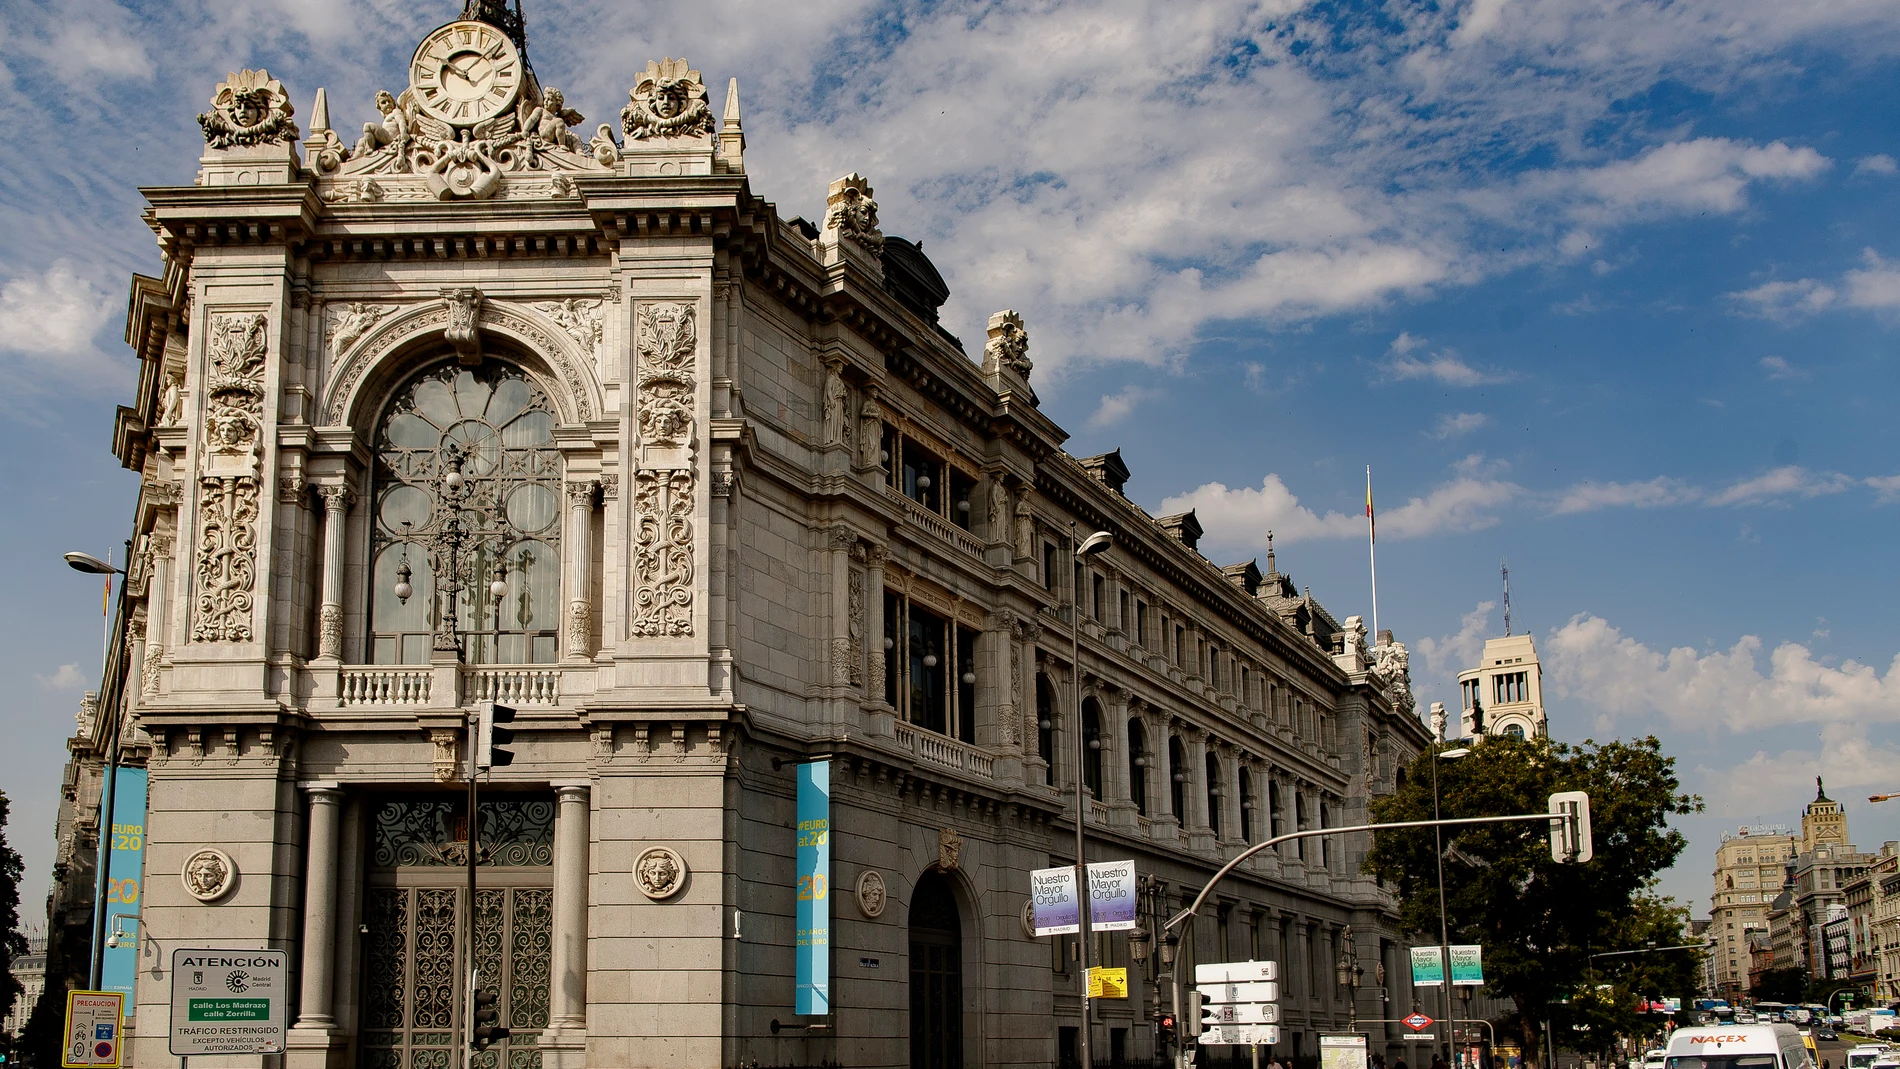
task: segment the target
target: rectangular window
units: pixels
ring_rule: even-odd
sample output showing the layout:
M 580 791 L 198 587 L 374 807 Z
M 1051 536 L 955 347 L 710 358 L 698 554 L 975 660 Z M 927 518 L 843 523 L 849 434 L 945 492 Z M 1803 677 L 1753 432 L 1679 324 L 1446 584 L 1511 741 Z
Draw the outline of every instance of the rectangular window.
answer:
M 1138 599 L 1135 603 L 1135 639 L 1136 643 L 1145 647 L 1148 641 L 1148 632 L 1147 621 L 1148 607 L 1146 603 Z
M 1043 549 L 1043 580 L 1046 591 L 1054 592 L 1058 590 L 1057 550 L 1054 544 L 1045 542 Z
M 1184 667 L 1183 650 L 1186 639 L 1186 628 L 1177 624 L 1174 628 L 1174 662 L 1177 667 Z
M 972 517 L 975 511 L 972 501 L 975 490 L 976 481 L 954 466 L 948 466 L 949 493 L 946 504 L 948 518 L 959 527 L 967 531 L 972 530 Z
M 1528 701 L 1527 672 L 1516 672 L 1503 674 L 1494 677 L 1494 700 L 1495 704 L 1518 703 Z
M 887 593 L 885 601 L 886 623 L 886 700 L 898 711 L 899 718 L 919 728 L 975 744 L 975 632 L 915 604 L 899 594 Z
M 1105 597 L 1105 578 L 1100 575 L 1093 575 L 1091 581 L 1092 618 L 1098 622 L 1102 620 Z
M 1118 605 L 1118 613 L 1116 623 L 1125 632 L 1129 622 L 1129 614 L 1130 596 L 1126 590 L 1119 592 Z
M 917 443 L 905 438 L 901 444 L 902 462 L 900 473 L 900 489 L 902 493 L 929 511 L 942 513 L 944 496 L 943 477 L 943 461 Z

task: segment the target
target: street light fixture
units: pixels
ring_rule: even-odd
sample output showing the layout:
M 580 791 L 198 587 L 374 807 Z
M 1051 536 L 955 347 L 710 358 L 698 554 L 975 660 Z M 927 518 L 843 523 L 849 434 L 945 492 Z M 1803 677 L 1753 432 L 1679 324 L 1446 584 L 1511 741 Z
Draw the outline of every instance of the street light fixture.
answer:
M 123 569 L 118 568 L 90 554 L 80 551 L 71 551 L 63 555 L 65 561 L 75 570 L 90 574 L 124 574 Z
M 1087 807 L 1084 768 L 1089 740 L 1085 740 L 1081 710 L 1081 672 L 1079 660 L 1080 600 L 1080 578 L 1071 574 L 1068 623 L 1072 640 L 1071 674 L 1072 692 L 1071 714 L 1075 744 L 1074 788 L 1075 796 L 1075 861 L 1079 906 L 1079 966 L 1081 1021 L 1079 1032 L 1079 1061 L 1081 1069 L 1092 1069 L 1090 1049 L 1090 1013 L 1088 991 L 1090 964 L 1090 891 L 1087 876 L 1084 842 Z M 1095 531 L 1077 546 L 1075 521 L 1071 520 L 1069 527 L 1069 546 L 1072 559 L 1078 562 L 1107 551 L 1113 543 L 1113 534 L 1107 531 Z M 1098 749 L 1100 740 L 1092 740 Z
M 1895 793 L 1875 794 L 1869 796 L 1869 801 L 1873 803 L 1878 803 L 1890 800 L 1900 796 L 1900 792 L 1894 792 Z

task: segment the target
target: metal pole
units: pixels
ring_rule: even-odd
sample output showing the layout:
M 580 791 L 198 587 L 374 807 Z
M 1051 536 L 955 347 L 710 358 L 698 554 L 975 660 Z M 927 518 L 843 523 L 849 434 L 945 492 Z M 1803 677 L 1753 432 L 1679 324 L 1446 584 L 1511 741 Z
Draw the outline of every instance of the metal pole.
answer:
M 1441 942 L 1439 948 L 1441 963 L 1441 988 L 1447 1028 L 1443 1050 L 1445 1063 L 1449 1066 L 1452 1059 L 1452 1049 L 1449 1036 L 1450 1020 L 1455 1016 L 1451 1002 L 1452 997 L 1448 956 L 1448 926 L 1443 869 L 1442 830 L 1434 823 L 1435 856 L 1441 924 Z M 1440 819 L 1438 772 L 1438 750 L 1434 746 L 1432 764 L 1434 822 Z
M 101 988 L 107 904 L 109 893 L 113 812 L 116 801 L 116 774 L 119 767 L 120 731 L 123 720 L 122 685 L 113 685 L 122 668 L 123 642 L 113 641 L 124 626 L 129 583 L 129 567 L 132 542 L 126 543 L 128 570 L 119 572 L 121 581 L 118 601 L 112 621 L 108 625 L 102 660 L 102 674 L 95 717 L 109 717 L 99 820 L 100 841 L 96 862 L 96 877 L 88 989 L 96 991 Z
M 477 896 L 477 858 L 479 846 L 478 833 L 479 826 L 476 763 L 478 759 L 477 714 L 465 715 L 465 727 L 468 736 L 467 799 L 467 875 L 468 893 L 466 907 L 466 967 L 463 971 L 468 979 L 468 992 L 463 1001 L 468 1018 L 463 1022 L 462 1033 L 465 1056 L 464 1065 L 472 1069 L 474 1050 L 472 1044 L 474 1022 L 473 1016 L 476 976 L 474 961 L 476 900 Z
M 1079 904 L 1079 964 L 1081 1018 L 1078 1049 L 1081 1069 L 1091 1069 L 1089 984 L 1091 924 L 1090 912 L 1092 904 L 1085 859 L 1085 835 L 1086 805 L 1084 775 L 1086 749 L 1080 705 L 1081 699 L 1079 649 L 1079 581 L 1076 551 L 1076 523 L 1071 519 L 1068 533 L 1070 596 L 1069 626 L 1072 642 L 1071 674 L 1072 682 L 1071 723 L 1075 741 L 1075 862 Z

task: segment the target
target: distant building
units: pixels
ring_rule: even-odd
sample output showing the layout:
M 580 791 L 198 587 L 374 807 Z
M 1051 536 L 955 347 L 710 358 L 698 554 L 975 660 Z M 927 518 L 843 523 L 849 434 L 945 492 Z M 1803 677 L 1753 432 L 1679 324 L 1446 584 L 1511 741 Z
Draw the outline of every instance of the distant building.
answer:
M 1541 671 L 1532 637 L 1527 634 L 1490 639 L 1485 642 L 1479 667 L 1461 672 L 1459 678 L 1462 708 L 1461 735 L 1512 735 L 1537 738 L 1547 735 L 1547 724 L 1541 689 Z M 1474 722 L 1474 709 L 1483 709 L 1482 730 Z
M 1784 889 L 1768 906 L 1766 915 L 1772 959 L 1772 967 L 1806 969 L 1808 965 L 1807 951 L 1808 941 L 1799 913 L 1794 907 L 1794 897 L 1791 890 Z
M 1747 964 L 1746 990 L 1752 991 L 1760 988 L 1763 975 L 1776 966 L 1773 945 L 1767 931 L 1758 929 L 1748 933 L 1744 953 Z M 1721 992 L 1723 996 L 1733 998 L 1733 993 Z
M 1822 779 L 1817 777 L 1817 799 L 1805 807 L 1802 819 L 1802 853 L 1809 853 L 1824 845 L 1850 850 L 1846 816 L 1842 805 L 1826 796 Z
M 28 951 L 12 959 L 10 973 L 21 989 L 9 1013 L 0 1024 L 0 1031 L 15 1037 L 20 1035 L 33 1008 L 45 986 L 46 940 L 45 936 L 33 936 L 28 939 Z
M 1717 852 L 1711 900 L 1711 936 L 1716 942 L 1711 956 L 1712 990 L 1722 997 L 1735 998 L 1752 989 L 1748 936 L 1757 930 L 1766 935 L 1768 906 L 1782 887 L 1786 863 L 1794 854 L 1794 835 L 1785 825 L 1742 827 L 1736 832 L 1725 833 Z
M 1831 907 L 1839 906 L 1845 913 L 1845 890 L 1849 883 L 1866 874 L 1876 859 L 1874 855 L 1860 852 L 1847 840 L 1848 830 L 1843 806 L 1826 796 L 1822 782 L 1817 776 L 1817 798 L 1804 809 L 1802 821 L 1802 850 L 1789 865 L 1788 887 L 1792 896 L 1792 908 L 1797 916 L 1789 923 L 1800 932 L 1804 947 L 1800 954 L 1814 979 L 1846 979 L 1846 965 L 1842 962 L 1839 973 L 1827 945 L 1826 926 L 1837 917 Z
M 1712 997 L 1717 990 L 1715 975 L 1716 954 L 1712 953 L 1702 955 L 1698 983 L 1699 995 Z M 1692 919 L 1690 923 L 1690 935 L 1692 940 L 1712 940 L 1714 936 L 1712 929 L 1712 921 L 1704 919 Z
M 1883 866 L 1876 873 L 1871 936 L 1878 960 L 1875 993 L 1879 999 L 1900 999 L 1900 866 Z

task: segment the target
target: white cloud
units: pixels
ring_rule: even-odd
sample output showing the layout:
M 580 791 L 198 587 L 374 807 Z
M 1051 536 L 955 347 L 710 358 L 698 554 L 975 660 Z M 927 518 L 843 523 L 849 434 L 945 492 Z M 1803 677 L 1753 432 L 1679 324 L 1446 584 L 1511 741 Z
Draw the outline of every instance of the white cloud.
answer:
M 1636 157 L 1581 171 L 1535 174 L 1525 180 L 1533 188 L 1569 187 L 1581 196 L 1568 209 L 1575 218 L 1594 224 L 1617 223 L 1664 214 L 1695 212 L 1733 213 L 1747 207 L 1747 190 L 1758 180 L 1784 181 L 1812 179 L 1831 166 L 1831 161 L 1809 147 L 1792 147 L 1778 140 L 1761 147 L 1720 137 L 1661 144 Z
M 1757 477 L 1740 481 L 1708 495 L 1706 500 L 1709 505 L 1718 506 L 1759 504 L 1789 497 L 1810 498 L 1842 492 L 1851 487 L 1855 481 L 1842 473 L 1813 471 L 1794 465 L 1788 465 L 1773 469 Z
M 1428 379 L 1450 386 L 1471 387 L 1508 381 L 1509 375 L 1474 368 L 1463 360 L 1453 349 L 1443 349 L 1426 353 L 1423 357 L 1412 355 L 1425 348 L 1425 341 L 1403 331 L 1388 347 L 1387 359 L 1378 366 L 1382 377 L 1389 381 Z
M 19 275 L 0 286 L 0 347 L 49 364 L 90 352 L 93 338 L 105 322 L 111 305 L 100 287 L 90 279 L 80 276 L 69 261 L 59 260 L 42 274 Z
M 1611 507 L 1627 507 L 1648 508 L 1681 504 L 1696 500 L 1702 495 L 1698 490 L 1672 478 L 1661 476 L 1643 482 L 1584 482 L 1562 491 L 1551 511 L 1559 515 L 1588 512 Z
M 1877 491 L 1877 500 L 1884 504 L 1900 501 L 1900 474 L 1891 476 L 1871 477 L 1864 480 L 1865 484 Z
M 1420 638 L 1414 645 L 1422 656 L 1426 673 L 1448 689 L 1454 684 L 1458 673 L 1478 664 L 1484 641 L 1491 636 L 1491 614 L 1498 602 L 1486 600 L 1478 603 L 1472 610 L 1461 617 L 1459 630 L 1452 635 Z
M 1847 271 L 1843 277 L 1847 294 L 1846 303 L 1855 308 L 1882 310 L 1900 308 L 1900 267 L 1883 259 L 1870 248 L 1863 252 L 1864 267 Z
M 1118 423 L 1134 411 L 1143 401 L 1158 396 L 1158 392 L 1147 388 L 1130 385 L 1116 394 L 1103 396 L 1097 409 L 1087 420 L 1087 425 L 1093 429 L 1101 429 Z
M 1509 502 L 1523 490 L 1520 486 L 1502 479 L 1459 477 L 1436 488 L 1423 497 L 1411 497 L 1405 504 L 1388 512 L 1381 510 L 1377 518 L 1380 531 L 1397 538 L 1421 537 L 1442 532 L 1478 530 L 1495 525 L 1500 520 L 1496 510 Z
M 1804 278 L 1792 281 L 1771 281 L 1749 289 L 1727 294 L 1728 298 L 1744 306 L 1747 313 L 1774 320 L 1785 321 L 1824 310 L 1834 305 L 1839 295 L 1835 288 L 1817 280 Z
M 1893 156 L 1885 154 L 1875 154 L 1857 160 L 1851 177 L 1872 176 L 1891 176 L 1900 172 L 1900 168 Z
M 1812 377 L 1806 369 L 1795 366 L 1779 355 L 1771 355 L 1761 358 L 1757 363 L 1766 373 L 1767 379 L 1771 381 L 1806 379 Z
M 1703 652 L 1687 646 L 1660 651 L 1628 636 L 1600 617 L 1582 613 L 1548 635 L 1543 654 L 1547 684 L 1558 697 L 1577 700 L 1601 713 L 1607 721 L 1663 719 L 1681 728 L 1721 726 L 1738 733 L 1801 724 L 1900 724 L 1900 655 L 1882 672 L 1848 659 L 1836 667 L 1819 662 L 1806 645 L 1786 641 L 1767 655 L 1765 672 L 1762 665 L 1763 640 L 1745 634 L 1728 649 Z
M 1186 494 L 1165 498 L 1159 509 L 1163 515 L 1195 510 L 1209 541 L 1228 546 L 1264 549 L 1268 531 L 1282 544 L 1321 538 L 1364 537 L 1365 517 L 1330 511 L 1323 516 L 1302 504 L 1277 474 L 1269 473 L 1259 488 L 1243 487 L 1231 489 L 1219 482 L 1209 482 Z
M 1430 436 L 1442 440 L 1465 435 L 1487 426 L 1491 421 L 1489 416 L 1483 413 L 1460 412 L 1443 414 L 1438 419 L 1432 431 L 1428 432 Z
M 57 670 L 50 675 L 35 674 L 34 678 L 37 685 L 43 690 L 54 691 L 73 690 L 80 689 L 87 679 L 81 674 L 78 663 L 69 663 L 58 666 Z

